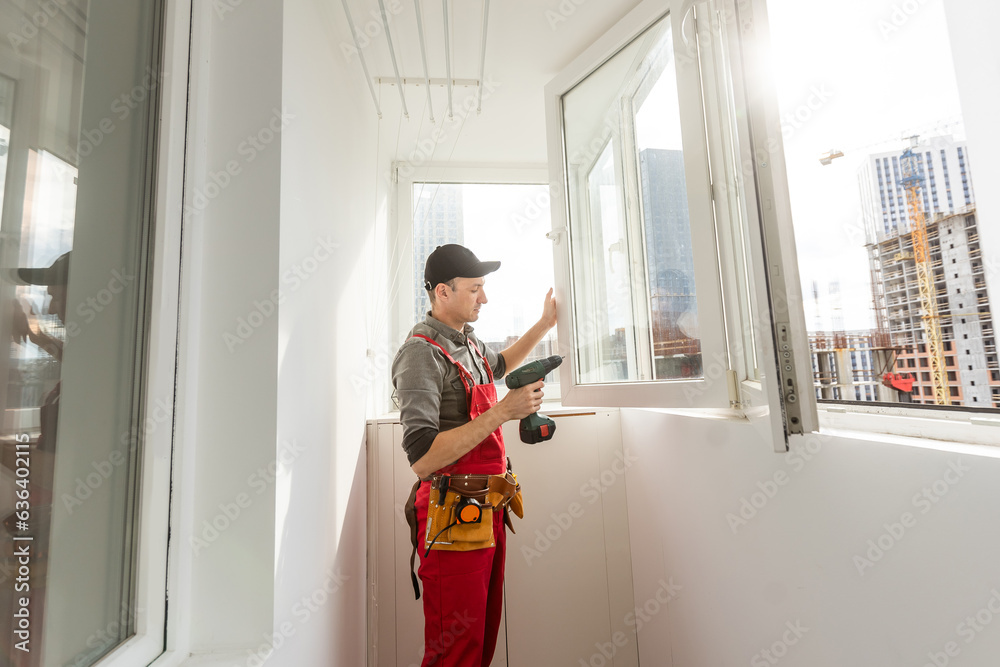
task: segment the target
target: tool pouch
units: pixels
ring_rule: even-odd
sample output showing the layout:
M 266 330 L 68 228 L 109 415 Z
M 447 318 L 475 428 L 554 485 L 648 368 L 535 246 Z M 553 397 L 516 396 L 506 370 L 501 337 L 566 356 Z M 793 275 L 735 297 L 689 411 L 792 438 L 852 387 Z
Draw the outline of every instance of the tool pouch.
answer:
M 513 474 L 511 462 L 508 456 L 507 461 L 507 471 L 504 478 L 512 488 L 505 489 L 507 497 L 507 508 L 515 514 L 519 519 L 523 519 L 523 501 L 520 484 L 517 480 L 516 474 Z M 509 513 L 505 513 L 504 519 L 507 526 L 514 532 L 512 524 L 509 517 Z
M 523 519 L 523 500 L 519 485 L 518 490 L 509 502 L 508 507 L 519 519 Z
M 439 503 L 439 492 L 435 489 L 430 494 L 424 542 L 424 549 L 455 551 L 466 551 L 496 546 L 493 531 L 493 506 L 485 502 L 488 495 L 485 491 L 470 493 L 450 488 L 446 494 L 443 503 Z M 482 502 L 482 514 L 479 522 L 462 524 L 456 521 L 459 501 L 463 495 L 471 496 Z

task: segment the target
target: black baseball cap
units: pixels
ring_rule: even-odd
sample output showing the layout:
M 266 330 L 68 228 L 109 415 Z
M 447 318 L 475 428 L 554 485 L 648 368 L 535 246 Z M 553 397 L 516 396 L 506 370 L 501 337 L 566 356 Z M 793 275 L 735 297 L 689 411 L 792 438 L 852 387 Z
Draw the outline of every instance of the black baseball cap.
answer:
M 448 244 L 437 247 L 429 256 L 426 261 L 424 275 L 425 279 L 424 288 L 432 291 L 437 284 L 459 277 L 478 278 L 497 270 L 500 265 L 500 261 L 481 261 L 468 249 L 461 245 L 455 244 Z
M 36 268 L 18 268 L 13 273 L 15 283 L 25 285 L 66 285 L 68 281 L 68 271 L 70 252 L 66 252 L 60 256 L 48 267 Z

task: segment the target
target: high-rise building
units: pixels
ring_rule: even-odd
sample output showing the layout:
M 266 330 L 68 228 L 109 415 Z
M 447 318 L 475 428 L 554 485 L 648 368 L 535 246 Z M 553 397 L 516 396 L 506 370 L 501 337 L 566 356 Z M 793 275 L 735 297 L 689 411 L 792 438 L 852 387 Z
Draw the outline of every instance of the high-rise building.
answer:
M 924 186 L 921 190 L 923 210 L 928 222 L 938 216 L 963 212 L 974 205 L 975 200 L 971 179 L 967 147 L 964 141 L 955 142 L 951 136 L 937 136 L 921 142 L 915 150 L 918 168 L 924 178 Z M 877 235 L 887 236 L 892 234 L 911 231 L 911 222 L 907 208 L 905 187 L 901 184 L 903 173 L 900 162 L 904 149 L 872 154 L 859 169 L 859 178 L 862 212 L 869 240 Z
M 447 244 L 464 244 L 463 190 L 461 184 L 431 183 L 415 183 L 413 194 L 414 207 L 413 218 L 413 267 L 415 284 L 423 286 L 424 280 L 424 268 L 427 258 L 436 247 Z M 425 290 L 418 288 L 415 292 L 413 322 L 422 321 L 425 313 L 430 310 L 429 300 Z
M 923 208 L 932 293 L 937 305 L 937 319 L 945 364 L 942 370 L 948 402 L 971 407 L 1000 407 L 1000 371 L 987 292 L 967 146 L 948 137 L 935 137 L 914 146 L 921 185 L 917 197 Z M 912 213 L 907 209 L 900 150 L 872 155 L 858 171 L 872 281 L 873 299 L 877 331 L 887 333 L 893 344 L 902 346 L 893 370 L 913 373 L 915 379 L 910 397 L 914 403 L 936 403 L 923 305 L 914 254 Z

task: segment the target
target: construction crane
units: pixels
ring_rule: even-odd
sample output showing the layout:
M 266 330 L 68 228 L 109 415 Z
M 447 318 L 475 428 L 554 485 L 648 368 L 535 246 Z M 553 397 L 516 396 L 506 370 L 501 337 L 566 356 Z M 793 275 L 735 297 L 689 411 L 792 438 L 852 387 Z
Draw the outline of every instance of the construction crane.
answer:
M 906 193 L 907 208 L 911 222 L 912 252 L 898 252 L 892 257 L 892 261 L 913 260 L 916 268 L 920 296 L 922 324 L 925 336 L 935 403 L 941 405 L 950 404 L 950 393 L 947 383 L 947 373 L 943 347 L 941 327 L 930 257 L 925 216 L 922 205 L 922 191 L 925 181 L 920 164 L 918 141 L 919 133 L 908 137 L 910 145 L 901 155 L 899 163 L 902 174 L 897 183 Z M 889 353 L 882 371 L 882 384 L 906 394 L 910 393 L 915 378 L 909 374 L 891 372 L 897 351 L 904 348 L 892 343 L 890 332 L 884 328 L 884 316 L 880 316 L 880 303 L 876 294 L 874 301 L 876 315 L 877 331 L 873 332 L 873 349 L 883 350 Z M 829 165 L 835 159 L 844 156 L 844 150 L 831 149 L 819 157 L 820 164 Z M 878 288 L 874 265 L 872 271 L 873 291 Z M 949 318 L 958 315 L 953 313 L 944 317 Z M 978 313 L 967 313 L 973 316 L 982 316 Z M 945 129 L 954 123 L 945 123 Z
M 935 403 L 939 405 L 947 405 L 950 401 L 949 393 L 946 382 L 946 371 L 938 309 L 929 254 L 925 218 L 920 195 L 925 182 L 918 160 L 918 155 L 914 150 L 918 145 L 918 136 L 914 135 L 910 137 L 910 146 L 903 153 L 899 161 L 902 174 L 898 184 L 906 191 L 906 200 L 912 227 L 912 237 L 913 257 L 916 267 L 922 310 L 921 315 L 927 346 Z

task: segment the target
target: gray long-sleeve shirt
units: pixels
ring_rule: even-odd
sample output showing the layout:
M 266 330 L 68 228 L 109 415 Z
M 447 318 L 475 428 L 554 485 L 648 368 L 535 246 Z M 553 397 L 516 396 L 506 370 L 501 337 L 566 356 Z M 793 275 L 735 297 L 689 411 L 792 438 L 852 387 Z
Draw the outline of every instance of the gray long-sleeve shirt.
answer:
M 403 446 L 411 466 L 426 453 L 439 432 L 457 427 L 470 421 L 465 388 L 457 368 L 432 344 L 422 338 L 413 338 L 415 334 L 425 335 L 439 344 L 456 360 L 463 364 L 472 374 L 477 385 L 490 382 L 481 358 L 467 344 L 470 339 L 488 360 L 496 380 L 505 375 L 506 365 L 503 355 L 495 352 L 483 344 L 475 335 L 471 326 L 466 324 L 462 333 L 432 317 L 428 311 L 424 321 L 415 325 L 395 356 L 392 366 L 392 377 L 400 412 L 400 420 L 403 427 Z

